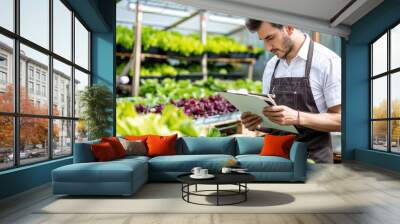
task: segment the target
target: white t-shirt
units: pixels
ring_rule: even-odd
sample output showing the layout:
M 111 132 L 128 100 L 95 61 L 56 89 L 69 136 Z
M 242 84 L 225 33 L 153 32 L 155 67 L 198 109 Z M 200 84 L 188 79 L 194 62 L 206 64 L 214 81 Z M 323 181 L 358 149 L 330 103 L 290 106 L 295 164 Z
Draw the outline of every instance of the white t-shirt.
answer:
M 310 83 L 315 102 L 320 113 L 327 112 L 328 108 L 341 104 L 341 58 L 335 53 L 319 43 L 314 43 L 314 49 L 312 63 L 310 73 Z M 281 60 L 276 70 L 275 75 L 276 78 L 287 77 L 305 77 L 305 68 L 310 41 L 309 35 L 307 36 L 296 57 L 292 59 L 291 63 L 288 65 L 285 59 L 279 59 L 276 55 L 269 60 L 265 68 L 263 76 L 263 94 L 269 93 L 271 80 L 275 65 L 278 59 Z

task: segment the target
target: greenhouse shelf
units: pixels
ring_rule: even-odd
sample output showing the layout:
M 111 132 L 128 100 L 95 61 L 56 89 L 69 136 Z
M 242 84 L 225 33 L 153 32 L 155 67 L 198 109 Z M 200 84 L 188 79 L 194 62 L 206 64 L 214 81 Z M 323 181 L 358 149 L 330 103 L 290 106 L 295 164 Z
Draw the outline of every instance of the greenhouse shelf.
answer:
M 203 75 L 199 73 L 194 73 L 196 74 L 189 74 L 170 76 L 165 75 L 163 76 L 141 76 L 140 79 L 164 79 L 168 78 L 178 80 L 185 80 L 190 79 L 191 81 L 195 80 L 199 80 L 203 79 Z M 242 78 L 246 77 L 245 76 L 244 74 L 236 73 L 227 74 L 209 73 L 209 77 L 218 78 L 216 79 L 234 80 Z M 128 82 L 131 83 L 131 81 Z

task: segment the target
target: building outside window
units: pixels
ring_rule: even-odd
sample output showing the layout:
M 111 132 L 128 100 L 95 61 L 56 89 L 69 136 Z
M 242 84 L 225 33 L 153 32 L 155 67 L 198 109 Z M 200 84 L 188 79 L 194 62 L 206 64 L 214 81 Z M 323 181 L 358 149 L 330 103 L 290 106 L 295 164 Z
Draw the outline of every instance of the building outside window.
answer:
M 79 92 L 83 85 L 87 86 L 90 82 L 81 83 L 81 80 L 90 80 L 90 32 L 82 21 L 75 16 L 75 12 L 61 0 L 39 0 L 33 1 L 23 0 L 19 1 L 18 13 L 13 13 L 14 19 L 18 21 L 16 29 L 20 31 L 20 35 L 9 35 L 14 29 L 7 31 L 0 30 L 0 84 L 9 84 L 13 87 L 6 91 L 0 91 L 0 98 L 9 100 L 0 100 L 0 122 L 4 131 L 0 133 L 0 146 L 2 157 L 0 161 L 0 170 L 8 169 L 28 164 L 36 163 L 60 157 L 72 155 L 74 141 L 87 139 L 85 127 L 80 124 L 79 113 L 74 113 L 73 108 L 69 106 L 79 101 Z M 20 67 L 17 77 L 20 81 L 19 88 L 15 88 L 13 71 L 9 68 Z M 19 89 L 21 93 L 19 99 L 13 99 L 15 89 Z M 59 94 L 62 94 L 63 105 L 56 106 Z M 71 86 L 80 83 L 78 89 L 65 88 L 65 86 Z M 53 78 L 53 89 L 49 91 L 50 83 L 49 78 Z M 64 60 L 58 61 L 53 57 L 54 53 Z M 14 125 L 18 125 L 18 133 L 14 135 Z M 18 55 L 19 61 L 13 61 L 14 53 Z M 20 109 L 18 113 L 14 111 L 14 103 Z M 63 88 L 58 84 L 60 79 L 64 81 Z M 41 133 L 33 138 L 31 132 Z M 50 97 L 52 97 L 54 105 L 50 105 Z M 75 73 L 79 73 L 77 78 L 73 80 Z M 49 48 L 52 41 L 53 49 Z M 18 44 L 18 48 L 15 48 L 14 43 Z M 38 10 L 44 13 L 37 14 Z M 71 55 L 75 55 L 74 61 Z
M 28 84 L 28 93 L 30 94 L 34 94 L 34 85 L 32 81 L 29 81 Z
M 4 92 L 7 85 L 7 56 L 2 54 L 0 54 L 0 90 Z

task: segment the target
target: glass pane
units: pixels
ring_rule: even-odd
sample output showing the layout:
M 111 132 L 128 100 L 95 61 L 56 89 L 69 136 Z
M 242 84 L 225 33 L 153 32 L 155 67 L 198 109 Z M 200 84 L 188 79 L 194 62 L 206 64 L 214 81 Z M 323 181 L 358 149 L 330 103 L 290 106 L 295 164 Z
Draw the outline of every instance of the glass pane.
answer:
M 75 69 L 75 117 L 80 117 L 81 112 L 80 101 L 80 96 L 81 92 L 85 89 L 85 87 L 89 86 L 89 75 L 80 71 L 80 70 Z
M 88 131 L 86 123 L 84 120 L 79 120 L 75 122 L 75 143 L 79 142 L 83 142 L 88 140 Z
M 20 91 L 20 105 L 21 113 L 30 114 L 34 114 L 47 115 L 48 113 L 49 96 L 48 91 L 48 87 L 49 83 L 48 78 L 48 63 L 49 59 L 48 56 L 21 44 L 21 49 L 20 80 L 21 84 Z
M 372 55 L 372 59 L 373 75 L 381 74 L 382 73 L 387 71 L 387 34 L 385 34 L 375 42 L 372 46 L 373 50 Z
M 8 116 L 0 116 L 0 166 L 0 170 L 3 169 L 7 168 L 12 167 L 14 163 L 13 144 L 13 118 Z
M 86 29 L 76 17 L 75 20 L 75 63 L 86 69 L 89 69 L 89 33 Z
M 377 79 L 374 79 L 372 85 L 373 83 L 372 89 L 373 87 L 372 98 L 373 96 L 372 102 L 373 100 L 373 113 L 372 118 L 387 118 L 387 77 L 385 76 Z
M 43 160 L 49 159 L 48 146 L 48 119 L 39 118 L 21 117 L 20 120 L 20 164 L 25 164 L 37 162 Z
M 59 0 L 53 0 L 53 18 L 54 16 L 53 23 L 53 51 L 69 60 L 72 60 L 71 55 L 71 50 L 72 42 L 71 44 L 72 34 L 72 23 L 71 25 L 72 12 Z
M 7 29 L 11 31 L 14 31 L 13 24 L 14 15 L 14 11 L 13 0 L 1 0 L 0 3 L 0 26 Z
M 13 112 L 14 102 L 14 87 L 13 58 L 13 40 L 6 37 L 0 34 L 0 112 Z
M 72 71 L 71 67 L 59 61 L 54 59 L 53 62 L 53 92 L 52 90 L 53 98 L 53 115 L 67 117 L 72 117 L 72 74 L 71 76 Z
M 400 67 L 400 24 L 391 30 L 391 69 L 394 69 Z
M 400 92 L 398 88 L 400 85 L 400 72 L 396 73 L 391 75 L 391 116 L 394 117 L 400 118 Z
M 53 157 L 59 157 L 72 154 L 72 121 L 70 120 L 54 120 L 53 123 Z
M 49 0 L 34 0 L 36 1 L 28 0 L 20 0 L 20 32 L 22 36 L 31 41 L 43 47 L 48 49 L 49 43 Z
M 373 134 L 372 135 L 373 145 L 373 149 L 385 151 L 387 151 L 387 121 L 373 121 L 372 124 L 372 130 Z
M 393 152 L 400 153 L 400 120 L 395 120 L 391 121 L 391 151 Z

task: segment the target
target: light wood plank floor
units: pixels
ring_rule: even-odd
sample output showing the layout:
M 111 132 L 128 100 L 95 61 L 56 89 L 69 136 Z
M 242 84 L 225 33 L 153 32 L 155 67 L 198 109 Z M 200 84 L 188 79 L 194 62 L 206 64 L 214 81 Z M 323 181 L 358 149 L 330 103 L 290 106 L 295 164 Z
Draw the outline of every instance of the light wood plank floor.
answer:
M 371 223 L 388 224 L 400 224 L 400 174 L 391 172 L 357 163 L 347 163 L 331 165 L 316 165 L 309 169 L 308 183 L 317 183 L 347 201 L 361 201 L 367 204 L 360 213 L 354 214 L 41 214 L 33 213 L 37 208 L 56 199 L 51 193 L 50 185 L 42 186 L 28 192 L 0 201 L 0 223 L 11 223 L 46 224 L 55 223 L 114 224 L 189 224 L 219 224 L 223 223 L 236 224 L 243 223 L 247 224 L 276 223 L 302 223 L 306 224 L 321 223 L 338 223 L 342 224 L 353 223 L 367 224 Z

